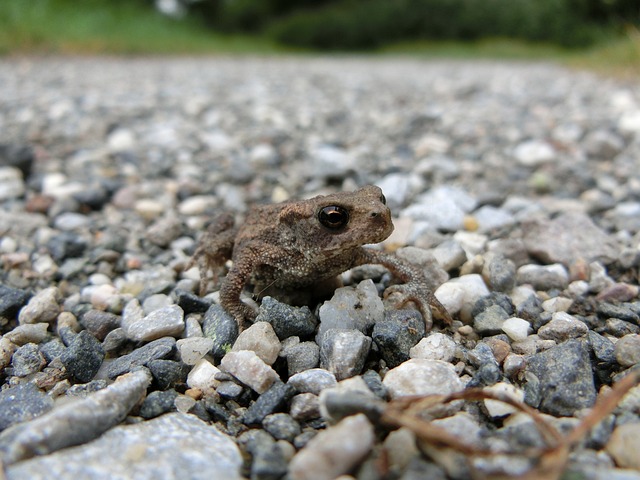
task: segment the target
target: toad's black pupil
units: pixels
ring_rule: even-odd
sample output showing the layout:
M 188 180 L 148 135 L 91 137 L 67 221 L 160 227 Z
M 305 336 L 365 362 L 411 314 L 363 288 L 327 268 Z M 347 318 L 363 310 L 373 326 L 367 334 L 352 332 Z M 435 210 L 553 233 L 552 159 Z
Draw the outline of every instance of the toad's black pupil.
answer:
M 321 224 L 327 228 L 334 230 L 341 229 L 347 225 L 349 218 L 347 210 L 339 206 L 328 206 L 321 209 L 318 215 L 318 218 Z

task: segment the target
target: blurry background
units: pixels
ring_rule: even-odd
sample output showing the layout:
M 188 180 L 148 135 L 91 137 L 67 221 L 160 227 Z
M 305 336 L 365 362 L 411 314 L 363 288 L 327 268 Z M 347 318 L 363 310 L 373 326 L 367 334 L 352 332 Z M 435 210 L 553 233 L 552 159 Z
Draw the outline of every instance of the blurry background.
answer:
M 0 4 L 0 53 L 191 53 L 264 53 L 322 51 L 366 51 L 455 56 L 531 57 L 556 58 L 592 67 L 635 74 L 640 63 L 640 2 L 636 0 L 80 0 L 3 0 Z

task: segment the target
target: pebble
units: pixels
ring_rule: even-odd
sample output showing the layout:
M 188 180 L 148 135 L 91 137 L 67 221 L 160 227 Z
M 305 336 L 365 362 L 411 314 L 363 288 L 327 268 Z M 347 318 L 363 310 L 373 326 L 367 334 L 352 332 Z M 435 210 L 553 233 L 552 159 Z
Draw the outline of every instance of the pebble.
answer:
M 595 401 L 596 393 L 587 344 L 580 340 L 572 339 L 544 351 L 531 356 L 527 361 L 526 371 L 534 375 L 539 382 L 539 410 L 557 416 L 572 416 L 579 409 L 592 407 Z M 538 406 L 531 403 L 531 396 L 525 400 L 532 406 Z
M 444 270 L 448 272 L 457 268 L 464 264 L 467 260 L 467 255 L 465 251 L 458 242 L 451 240 L 445 240 L 430 251 L 438 263 Z
M 222 359 L 220 365 L 222 370 L 232 375 L 240 381 L 258 393 L 263 393 L 271 387 L 279 378 L 276 372 L 252 351 L 244 350 L 227 353 Z
M 20 310 L 18 318 L 19 324 L 49 323 L 55 320 L 60 312 L 60 308 L 58 304 L 58 299 L 60 295 L 59 291 L 57 287 L 50 287 L 42 290 L 32 297 L 27 304 Z
M 144 370 L 138 370 L 116 380 L 112 385 L 89 395 L 84 399 L 62 405 L 28 422 L 15 425 L 3 431 L 0 435 L 0 449 L 3 453 L 4 466 L 9 466 L 32 457 L 37 453 L 41 455 L 57 451 L 63 448 L 81 444 L 96 438 L 109 429 L 122 421 L 130 410 L 142 399 L 151 380 L 150 374 Z M 25 465 L 22 461 L 19 465 Z
M 614 353 L 616 361 L 621 365 L 625 367 L 629 367 L 640 363 L 640 335 L 636 334 L 627 334 L 618 340 L 615 344 Z
M 262 422 L 262 427 L 277 440 L 285 440 L 291 442 L 301 433 L 301 429 L 299 423 L 293 419 L 290 415 L 283 413 L 275 413 L 266 416 Z
M 114 359 L 108 363 L 104 362 L 101 370 L 106 378 L 114 378 L 131 371 L 136 367 L 145 366 L 153 360 L 166 358 L 175 351 L 176 340 L 171 337 L 165 337 L 153 341 L 137 349 L 126 355 Z
M 134 321 L 123 322 L 123 327 L 128 338 L 135 341 L 150 341 L 167 336 L 179 336 L 184 329 L 184 312 L 178 305 L 171 305 L 153 311 L 147 315 Z
M 515 317 L 511 317 L 504 321 L 501 327 L 501 330 L 508 335 L 511 340 L 516 341 L 524 341 L 531 332 L 531 327 L 530 323 L 525 320 L 521 318 Z
M 394 369 L 389 370 L 383 380 L 383 384 L 388 390 L 392 398 L 410 395 L 421 395 L 438 394 L 445 395 L 459 391 L 463 389 L 463 383 L 459 378 L 453 366 L 449 363 L 438 360 L 416 359 L 410 359 Z
M 68 348 L 64 350 L 60 356 L 60 361 L 64 366 L 66 371 L 75 379 L 81 383 L 87 383 L 93 379 L 101 367 L 105 354 L 101 343 L 87 331 L 83 330 L 74 337 Z
M 3 369 L 10 364 L 13 354 L 18 347 L 7 338 L 5 337 L 0 337 L 0 368 Z
M 337 385 L 337 380 L 334 374 L 327 370 L 319 368 L 315 368 L 298 373 L 290 377 L 287 383 L 300 393 L 311 393 L 318 396 L 322 390 Z
M 434 332 L 429 334 L 426 338 L 421 339 L 417 344 L 410 349 L 409 354 L 410 358 L 414 358 L 432 360 L 440 360 L 446 362 L 452 362 L 456 353 L 456 343 L 448 336 L 442 333 Z
M 31 295 L 26 291 L 10 287 L 0 284 L 0 324 L 3 323 L 3 318 L 6 321 L 13 319 L 24 305 L 26 305 Z
M 640 461 L 637 454 L 640 443 L 640 422 L 622 424 L 615 428 L 606 446 L 606 450 L 614 459 L 618 467 L 631 469 L 640 470 Z
M 331 480 L 349 472 L 354 467 L 366 456 L 373 445 L 374 439 L 374 428 L 364 415 L 361 414 L 346 418 L 339 423 L 321 432 L 308 442 L 306 446 L 295 455 L 291 461 L 289 469 L 289 474 L 292 480 L 303 480 L 307 479 L 322 480 Z
M 322 341 L 320 345 L 320 366 L 334 374 L 336 379 L 340 380 L 351 377 L 360 373 L 362 369 L 372 343 L 371 338 L 366 336 L 358 330 L 335 329 L 331 329 L 326 331 L 322 337 Z
M 282 410 L 295 393 L 294 389 L 288 385 L 276 382 L 261 394 L 255 402 L 249 406 L 244 415 L 242 421 L 247 425 L 257 425 L 262 423 L 267 416 L 279 410 Z
M 148 362 L 146 366 L 150 371 L 158 388 L 161 390 L 165 390 L 183 385 L 187 382 L 187 377 L 190 370 L 188 365 L 183 363 L 170 360 L 157 359 Z
M 269 365 L 273 365 L 277 359 L 281 348 L 281 344 L 271 324 L 264 322 L 257 322 L 239 334 L 231 350 L 232 351 L 249 350 L 254 351 L 259 358 Z
M 569 283 L 569 276 L 565 267 L 562 264 L 556 263 L 551 265 L 536 265 L 532 264 L 520 266 L 517 271 L 517 280 L 518 284 L 530 284 L 534 289 L 539 290 L 565 289 Z
M 395 367 L 410 358 L 410 349 L 416 345 L 425 335 L 425 323 L 420 313 L 413 310 L 395 310 L 386 312 L 383 320 L 376 323 L 373 328 L 372 339 L 377 346 L 382 357 L 390 368 Z
M 21 346 L 30 343 L 39 344 L 43 342 L 47 335 L 47 331 L 49 326 L 47 323 L 36 323 L 32 324 L 28 324 L 20 325 L 4 335 L 4 338 L 16 345 Z
M 152 420 L 131 425 L 117 426 L 99 438 L 85 445 L 61 450 L 55 454 L 39 457 L 10 466 L 7 470 L 7 479 L 30 478 L 45 479 L 45 474 L 57 478 L 68 478 L 75 477 L 93 480 L 108 478 L 132 478 L 148 480 L 161 477 L 167 478 L 168 472 L 178 472 L 181 477 L 196 480 L 210 479 L 213 471 L 216 477 L 234 480 L 241 480 L 240 468 L 242 463 L 240 452 L 231 438 L 192 415 L 177 413 L 169 413 Z M 132 454 L 139 451 L 139 455 Z
M 205 313 L 202 326 L 203 335 L 213 340 L 214 344 L 211 350 L 211 354 L 216 358 L 222 358 L 232 346 L 238 336 L 238 322 L 218 304 L 212 304 Z
M 292 398 L 289 410 L 291 417 L 300 422 L 303 422 L 319 418 L 320 416 L 320 408 L 318 396 L 310 393 L 303 393 L 296 395 Z
M 371 327 L 384 318 L 384 305 L 372 280 L 364 280 L 358 284 L 356 288 L 348 287 L 339 288 L 335 291 L 331 300 L 323 303 L 319 310 L 320 325 L 316 336 L 316 340 L 321 346 L 326 332 L 332 329 L 357 330 L 363 333 L 370 331 Z
M 43 356 L 40 352 L 37 345 L 33 343 L 28 343 L 18 348 L 17 348 L 13 354 L 11 363 L 12 369 L 12 374 L 18 377 L 25 377 L 40 371 L 47 364 Z
M 258 322 L 265 321 L 270 323 L 279 339 L 283 340 L 292 336 L 309 337 L 315 331 L 318 321 L 308 307 L 293 307 L 267 296 L 263 298 L 258 315 L 255 321 Z
M 455 315 L 459 313 L 460 319 L 464 321 L 468 321 L 472 319 L 471 312 L 477 300 L 484 296 L 489 295 L 489 290 L 480 275 L 476 274 L 470 274 L 455 278 L 450 280 L 442 285 L 434 292 L 439 301 L 443 304 L 450 314 Z
M 43 392 L 32 382 L 14 385 L 13 387 L 0 390 L 0 432 L 14 424 L 25 422 L 42 415 L 53 408 L 53 402 L 52 398 Z
M 524 239 L 525 245 L 530 254 L 540 259 L 545 263 L 562 263 L 568 266 L 579 259 L 584 259 L 589 262 L 599 260 L 609 263 L 617 257 L 618 246 L 615 241 L 601 229 L 586 215 L 582 213 L 566 213 L 550 220 L 542 220 L 530 222 L 526 226 Z
M 140 416 L 147 420 L 175 410 L 175 400 L 178 394 L 175 390 L 168 390 L 166 391 L 155 391 L 150 393 L 145 399 L 140 407 Z
M 287 362 L 287 367 L 289 378 L 296 374 L 316 367 L 319 365 L 320 357 L 320 347 L 314 342 L 309 341 L 307 342 L 302 342 L 283 348 L 281 355 L 285 357 Z
M 216 378 L 220 372 L 220 370 L 205 358 L 203 358 L 198 361 L 188 374 L 186 381 L 187 385 L 191 388 L 201 390 L 206 396 L 214 393 L 216 388 L 221 382 Z
M 561 311 L 553 314 L 550 322 L 542 326 L 538 331 L 539 337 L 543 339 L 549 339 L 561 342 L 571 338 L 577 338 L 586 335 L 589 329 L 586 324 L 569 314 Z
M 120 326 L 120 317 L 112 313 L 93 309 L 84 313 L 79 320 L 80 324 L 99 340 L 103 341 L 108 333 Z
M 556 153 L 553 147 L 549 144 L 543 141 L 537 140 L 528 140 L 517 145 L 513 152 L 515 159 L 521 164 L 528 167 L 533 167 L 553 161 L 556 157 Z
M 22 197 L 26 190 L 22 172 L 18 168 L 7 166 L 2 166 L 0 169 L 0 201 Z
M 179 353 L 181 361 L 187 365 L 196 365 L 200 359 L 207 355 L 212 348 L 214 343 L 212 339 L 204 337 L 192 337 L 178 340 L 177 339 L 176 346 Z
M 523 391 L 508 383 L 500 382 L 488 387 L 484 387 L 483 391 L 521 402 L 524 400 L 524 391 Z M 490 416 L 496 418 L 507 416 L 519 411 L 514 407 L 506 403 L 495 400 L 486 399 L 483 400 L 483 404 Z

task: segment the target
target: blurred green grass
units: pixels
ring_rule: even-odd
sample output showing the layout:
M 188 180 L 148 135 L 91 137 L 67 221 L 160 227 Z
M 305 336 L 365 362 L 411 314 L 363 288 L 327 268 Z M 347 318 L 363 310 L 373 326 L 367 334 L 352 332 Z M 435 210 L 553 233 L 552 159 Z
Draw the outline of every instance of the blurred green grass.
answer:
M 137 2 L 106 2 L 102 0 L 1 0 L 0 5 L 0 54 L 40 54 L 47 53 L 70 54 L 201 54 L 224 53 L 273 53 L 283 49 L 267 39 L 242 35 L 219 35 L 210 31 L 193 19 L 171 19 Z
M 313 52 L 282 46 L 264 36 L 217 34 L 192 18 L 178 20 L 165 17 L 142 3 L 133 1 L 78 0 L 1 0 L 0 5 L 0 55 L 43 54 L 224 54 L 262 54 L 309 53 Z M 608 40 L 587 49 L 571 50 L 551 45 L 529 43 L 507 39 L 491 39 L 474 42 L 406 42 L 389 45 L 369 55 L 401 55 L 425 58 L 536 60 L 552 61 L 575 68 L 591 70 L 605 75 L 640 79 L 640 31 L 631 27 L 623 36 L 613 36 Z

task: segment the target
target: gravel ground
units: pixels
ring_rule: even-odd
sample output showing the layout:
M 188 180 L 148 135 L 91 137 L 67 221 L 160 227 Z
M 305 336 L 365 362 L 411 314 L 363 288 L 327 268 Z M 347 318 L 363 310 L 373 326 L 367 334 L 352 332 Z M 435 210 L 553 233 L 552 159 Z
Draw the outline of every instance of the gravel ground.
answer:
M 468 387 L 483 387 L 522 399 L 564 432 L 571 427 L 609 386 L 640 362 L 640 87 L 544 64 L 341 58 L 208 59 L 6 58 L 0 64 L 0 458 L 6 478 L 216 478 L 289 479 L 353 478 L 365 479 L 468 478 L 469 470 L 459 458 L 421 453 L 409 429 L 388 432 L 352 408 L 408 395 L 455 392 Z M 391 309 L 379 296 L 391 279 L 378 267 L 361 267 L 343 275 L 345 286 L 321 306 L 295 308 L 267 297 L 260 306 L 259 322 L 239 335 L 234 321 L 216 302 L 216 293 L 198 298 L 198 269 L 184 270 L 207 223 L 221 209 L 243 215 L 249 205 L 356 188 L 373 182 L 384 190 L 397 228 L 384 246 L 425 269 L 441 302 L 456 319 L 451 327 L 438 324 L 428 333 L 418 311 Z M 573 451 L 568 469 L 584 479 L 640 479 L 640 386 Z M 454 404 L 438 414 L 437 424 L 475 446 L 516 450 L 542 444 L 530 420 L 490 401 Z M 488 475 L 498 469 L 513 477 L 527 469 L 519 460 L 476 463 L 474 467 Z

